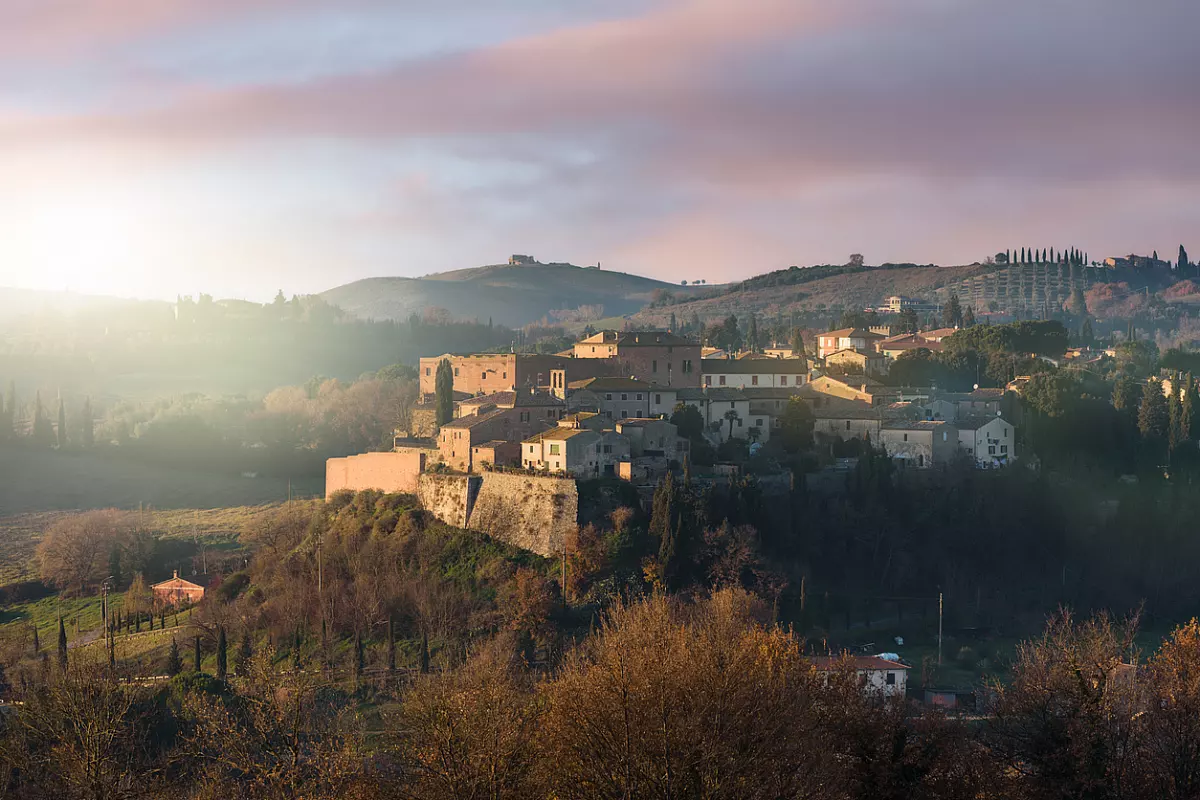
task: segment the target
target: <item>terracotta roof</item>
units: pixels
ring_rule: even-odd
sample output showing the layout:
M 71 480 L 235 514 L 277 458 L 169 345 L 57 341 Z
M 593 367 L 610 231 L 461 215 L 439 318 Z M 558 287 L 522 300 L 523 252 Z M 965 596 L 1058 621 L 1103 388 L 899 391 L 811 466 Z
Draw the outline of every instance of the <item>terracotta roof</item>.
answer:
M 457 418 L 448 422 L 441 426 L 444 429 L 468 429 L 485 422 L 495 419 L 500 416 L 512 413 L 512 409 L 497 409 L 481 414 L 473 414 Z
M 632 378 L 616 377 L 594 377 L 567 383 L 569 388 L 575 390 L 585 389 L 593 391 L 650 391 L 654 389 L 655 384 L 636 380 Z
M 617 427 L 643 427 L 651 423 L 665 422 L 670 425 L 669 421 L 659 418 L 626 418 L 614 421 Z
M 844 348 L 828 354 L 827 353 L 826 360 L 840 354 L 851 354 L 859 356 L 866 360 L 883 358 L 879 353 L 860 350 L 857 348 Z
M 927 349 L 933 352 L 940 352 L 944 349 L 944 345 L 940 342 L 935 342 L 923 340 L 916 341 L 905 341 L 885 342 L 878 344 L 879 350 L 888 352 L 907 351 L 921 349 Z
M 820 338 L 825 338 L 829 337 L 846 338 L 883 339 L 883 335 L 874 333 L 868 330 L 860 328 L 847 328 L 817 334 Z
M 494 439 L 474 445 L 475 448 L 493 448 L 509 444 L 509 441 Z
M 785 359 L 770 357 L 748 359 L 712 359 L 702 360 L 701 367 L 702 373 L 706 375 L 731 374 L 806 374 L 808 365 L 804 359 Z
M 151 585 L 152 590 L 163 588 L 203 589 L 203 586 L 179 577 L 176 570 L 173 578 Z
M 857 670 L 909 670 L 908 666 L 902 663 L 877 656 L 861 656 L 844 654 L 840 656 L 815 656 L 808 658 L 819 671 L 836 669 L 844 665 Z

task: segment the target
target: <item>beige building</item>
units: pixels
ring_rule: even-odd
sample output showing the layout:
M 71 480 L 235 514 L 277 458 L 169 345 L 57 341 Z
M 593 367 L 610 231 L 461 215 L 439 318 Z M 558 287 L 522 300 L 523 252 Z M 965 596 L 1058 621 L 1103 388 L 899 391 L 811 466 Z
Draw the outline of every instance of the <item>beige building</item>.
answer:
M 847 376 L 837 377 L 826 375 L 812 379 L 803 388 L 800 395 L 806 398 L 829 397 L 865 402 L 871 405 L 885 405 L 897 397 L 898 393 L 895 388 L 886 386 L 874 379 L 867 376 Z
M 612 431 L 597 431 L 586 428 L 557 427 L 525 440 L 521 445 L 522 466 L 528 469 L 568 474 L 578 478 L 586 478 L 618 474 L 617 464 L 630 459 L 630 448 L 628 439 Z
M 611 330 L 601 332 L 581 340 L 573 346 L 574 359 L 614 359 L 620 369 L 620 374 L 669 387 L 699 387 L 700 376 L 701 344 L 665 331 L 632 331 L 620 332 Z
M 843 349 L 830 354 L 824 359 L 828 368 L 838 367 L 848 374 L 857 374 L 875 377 L 887 374 L 887 359 L 878 353 L 854 349 Z
M 616 432 L 628 439 L 632 458 L 658 457 L 681 461 L 689 449 L 688 441 L 679 437 L 675 425 L 664 419 L 626 419 L 616 423 Z
M 848 328 L 823 333 L 818 336 L 817 355 L 823 359 L 835 352 L 846 349 L 875 350 L 875 343 L 885 338 L 885 337 L 865 329 L 857 328 Z
M 914 468 L 927 468 L 952 463 L 959 451 L 959 431 L 950 423 L 942 421 L 915 420 L 911 421 L 888 421 L 880 427 L 879 441 L 890 457 Z

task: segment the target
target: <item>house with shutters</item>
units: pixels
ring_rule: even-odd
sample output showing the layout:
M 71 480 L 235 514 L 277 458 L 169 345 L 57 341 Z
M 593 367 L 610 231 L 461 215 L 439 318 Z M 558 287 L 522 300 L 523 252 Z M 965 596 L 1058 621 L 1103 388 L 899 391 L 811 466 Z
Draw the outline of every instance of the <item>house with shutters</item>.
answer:
M 960 416 L 954 424 L 958 431 L 960 448 L 981 467 L 997 467 L 1008 463 L 1016 457 L 1014 426 L 1000 416 Z
M 806 359 L 790 358 L 757 357 L 732 359 L 705 359 L 702 364 L 704 387 L 753 388 L 782 388 L 803 386 L 807 379 L 808 367 Z

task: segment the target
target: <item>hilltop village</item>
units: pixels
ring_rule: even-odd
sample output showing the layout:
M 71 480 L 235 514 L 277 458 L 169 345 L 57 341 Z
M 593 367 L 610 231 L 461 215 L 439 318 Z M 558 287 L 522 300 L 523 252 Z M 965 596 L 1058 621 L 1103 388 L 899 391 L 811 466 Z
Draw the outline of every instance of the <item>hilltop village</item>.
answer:
M 419 361 L 420 401 L 411 414 L 410 430 L 397 431 L 393 451 L 329 459 L 326 467 L 326 497 L 344 489 L 413 493 L 446 522 L 474 529 L 480 500 L 501 475 L 527 478 L 508 499 L 531 495 L 534 477 L 557 482 L 609 478 L 629 482 L 648 495 L 667 472 L 686 468 L 690 479 L 720 483 L 738 475 L 775 438 L 790 432 L 811 440 L 831 471 L 853 459 L 837 458 L 851 441 L 881 447 L 900 468 L 919 470 L 957 466 L 995 468 L 1016 460 L 1016 407 L 1007 388 L 979 388 L 967 393 L 939 391 L 936 386 L 898 387 L 883 382 L 894 359 L 914 349 L 939 351 L 954 327 L 894 335 L 889 327 L 840 329 L 818 335 L 813 355 L 791 345 L 728 353 L 666 330 L 601 331 L 578 340 L 571 349 L 550 355 L 514 353 L 448 354 Z M 756 475 L 763 484 L 789 485 L 790 473 L 767 459 L 757 459 Z M 458 479 L 452 505 L 431 498 L 432 486 L 444 487 Z M 485 532 L 509 540 L 530 534 L 497 529 L 493 523 Z M 547 554 L 555 551 L 554 535 L 529 548 Z M 575 522 L 570 508 L 564 510 L 561 528 Z M 546 513 L 522 521 L 545 527 Z

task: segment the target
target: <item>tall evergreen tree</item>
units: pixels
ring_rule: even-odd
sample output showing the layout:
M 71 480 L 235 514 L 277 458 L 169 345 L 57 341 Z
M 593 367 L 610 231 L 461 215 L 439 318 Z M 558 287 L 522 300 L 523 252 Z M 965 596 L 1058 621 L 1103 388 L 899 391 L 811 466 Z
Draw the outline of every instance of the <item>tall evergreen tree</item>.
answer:
M 792 357 L 805 359 L 806 362 L 805 367 L 807 366 L 807 355 L 804 343 L 802 330 L 798 327 L 793 327 L 791 331 L 789 344 L 792 352 Z
M 201 637 L 198 635 L 194 637 L 193 658 L 193 671 L 199 674 L 202 670 Z
M 1173 391 L 1168 399 L 1168 449 L 1173 452 L 1182 440 L 1182 406 L 1179 394 Z
M 676 317 L 675 312 L 672 311 L 670 315 L 668 330 L 672 333 L 677 333 L 677 321 Z
M 365 660 L 363 642 L 361 633 L 356 632 L 354 642 L 354 678 L 356 687 L 360 684 L 365 670 Z
M 1020 263 L 1022 264 L 1026 263 L 1026 250 L 1022 246 L 1020 254 Z
M 33 651 L 35 656 L 40 654 L 40 644 L 38 630 L 35 624 L 33 628 Z
M 963 327 L 968 328 L 973 327 L 976 323 L 976 317 L 972 306 L 968 305 L 963 313 Z
M 747 342 L 749 349 L 753 354 L 759 352 L 758 328 L 755 314 L 751 312 L 747 337 Z
M 947 327 L 962 327 L 963 315 L 962 308 L 957 293 L 951 292 L 948 302 L 942 309 L 942 318 L 943 324 Z
M 1196 402 L 1196 389 L 1192 374 L 1188 372 L 1185 377 L 1182 386 L 1180 431 L 1181 441 L 1194 443 L 1195 439 L 1200 435 L 1200 427 L 1197 415 L 1200 410 L 1200 406 Z
M 91 403 L 90 397 L 85 397 L 81 410 L 80 446 L 86 449 L 91 448 L 94 444 L 94 414 Z
M 166 663 L 166 674 L 173 676 L 180 674 L 182 672 L 183 666 L 176 638 L 173 635 Z
M 58 664 L 60 668 L 65 671 L 68 664 L 68 650 L 67 637 L 63 618 L 60 614 L 59 619 L 59 625 L 57 651 Z
M 218 629 L 216 676 L 219 681 L 225 681 L 227 678 L 227 640 L 224 626 L 219 626 Z
M 1162 390 L 1161 382 L 1154 378 L 1150 378 L 1144 386 L 1141 406 L 1138 415 L 1138 424 L 1139 430 L 1144 439 L 1166 439 L 1169 431 L 1169 413 L 1168 402 Z
M 63 398 L 60 396 L 58 400 L 58 414 L 56 435 L 57 437 L 57 447 L 61 450 L 66 448 L 68 442 L 65 407 Z
M 453 419 L 453 391 L 454 381 L 453 368 L 449 359 L 442 359 L 438 364 L 435 381 L 436 421 L 439 426 L 447 424 Z
M 33 442 L 40 447 L 50 447 L 54 441 L 53 425 L 42 402 L 39 390 L 35 395 L 35 404 L 32 431 Z
M 1189 267 L 1189 261 L 1187 252 L 1182 243 L 1179 247 L 1177 266 L 1178 272 L 1182 275 L 1187 274 Z
M 2 419 L 0 419 L 0 439 L 8 438 L 15 435 L 17 404 L 15 381 L 10 380 L 7 389 L 4 400 L 4 414 Z

